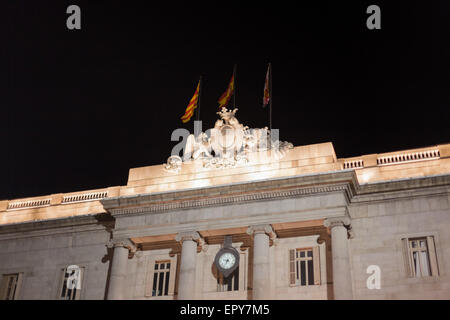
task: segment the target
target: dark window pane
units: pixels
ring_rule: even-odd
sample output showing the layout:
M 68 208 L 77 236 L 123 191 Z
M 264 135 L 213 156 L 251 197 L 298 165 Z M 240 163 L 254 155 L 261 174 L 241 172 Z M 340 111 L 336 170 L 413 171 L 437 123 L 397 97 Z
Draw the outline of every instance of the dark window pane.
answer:
M 71 300 L 75 300 L 76 299 L 76 295 L 77 289 L 75 288 L 72 290 L 70 291 L 72 291 L 71 296 Z
M 167 263 L 166 268 L 169 269 L 170 269 L 170 263 Z
M 166 272 L 165 287 L 164 291 L 164 295 L 168 295 L 169 281 L 170 272 Z
M 299 252 L 297 250 L 296 252 L 296 258 L 300 257 L 299 256 Z
M 13 287 L 13 290 L 11 298 L 13 300 L 16 298 L 14 298 L 17 287 L 17 280 L 19 279 L 15 278 L 14 281 L 15 283 Z
M 308 262 L 308 283 L 309 285 L 313 285 L 314 283 L 314 275 L 313 262 L 314 261 L 310 260 Z
M 160 274 L 159 272 L 159 276 L 158 291 L 158 296 L 161 296 L 163 292 L 162 293 L 163 288 L 164 274 L 162 271 Z
M 61 294 L 61 298 L 65 298 L 66 294 L 66 289 L 67 289 L 66 285 L 68 276 L 68 273 L 66 272 L 64 272 L 64 277 L 63 286 Z
M 163 262 L 160 267 L 160 269 L 164 269 L 165 268 L 165 264 Z
M 296 261 L 296 278 L 298 281 L 299 277 L 299 261 Z
M 303 251 L 300 252 L 300 257 L 305 257 L 305 252 Z
M 154 274 L 153 285 L 152 292 L 152 296 L 156 296 L 157 279 L 157 277 L 158 273 L 155 272 Z
M 160 265 L 156 264 L 155 265 L 155 270 L 158 270 L 158 266 Z
M 308 252 L 307 250 L 307 255 L 308 257 L 312 257 L 312 252 L 310 249 Z
M 67 294 L 67 299 L 70 300 L 74 300 L 72 298 L 72 294 L 73 290 L 72 289 L 68 289 Z
M 10 277 L 8 283 L 7 293 L 6 296 L 6 300 L 10 300 L 9 299 L 12 289 L 13 281 L 13 277 Z
M 301 282 L 301 286 L 306 285 L 306 268 L 305 261 L 300 261 L 300 268 Z

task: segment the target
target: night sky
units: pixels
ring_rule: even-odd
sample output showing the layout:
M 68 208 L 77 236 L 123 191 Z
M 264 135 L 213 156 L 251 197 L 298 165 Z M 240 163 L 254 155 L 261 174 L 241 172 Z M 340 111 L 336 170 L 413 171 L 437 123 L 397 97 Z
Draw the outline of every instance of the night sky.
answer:
M 193 94 L 200 75 L 204 78 L 201 113 L 204 129 L 212 127 L 217 117 L 217 99 L 225 90 L 232 73 L 233 65 L 237 63 L 236 102 L 239 122 L 254 128 L 268 126 L 269 112 L 261 107 L 265 74 L 269 61 L 273 68 L 273 127 L 280 129 L 280 138 L 297 146 L 332 141 L 338 158 L 427 146 L 450 142 L 450 31 L 449 27 L 450 5 L 448 1 L 297 1 L 247 2 L 210 1 L 206 4 L 185 1 L 183 7 L 177 2 L 169 2 L 164 6 L 157 6 L 155 1 L 37 1 L 2 3 L 0 26 L 2 34 L 1 55 L 0 136 L 5 143 L 0 150 L 0 200 L 106 187 L 126 184 L 129 168 L 165 163 L 175 142 L 170 141 L 172 131 L 177 128 L 193 129 L 193 121 L 183 125 L 180 118 Z M 381 7 L 381 30 L 368 30 L 366 9 L 371 3 Z M 72 3 L 81 7 L 81 30 L 68 30 L 66 9 Z

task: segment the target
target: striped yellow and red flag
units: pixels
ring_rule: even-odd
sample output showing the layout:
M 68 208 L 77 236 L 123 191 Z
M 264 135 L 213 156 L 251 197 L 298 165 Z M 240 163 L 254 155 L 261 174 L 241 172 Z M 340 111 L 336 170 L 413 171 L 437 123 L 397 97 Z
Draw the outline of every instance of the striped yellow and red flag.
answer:
M 235 73 L 234 71 L 230 81 L 227 89 L 218 100 L 219 104 L 219 109 L 220 109 L 227 106 L 230 100 L 234 93 L 235 81 Z
M 194 110 L 197 108 L 199 95 L 200 81 L 199 82 L 196 89 L 194 94 L 189 103 L 185 111 L 185 113 L 181 118 L 182 122 L 185 123 L 189 121 L 191 121 L 190 120 L 194 114 Z

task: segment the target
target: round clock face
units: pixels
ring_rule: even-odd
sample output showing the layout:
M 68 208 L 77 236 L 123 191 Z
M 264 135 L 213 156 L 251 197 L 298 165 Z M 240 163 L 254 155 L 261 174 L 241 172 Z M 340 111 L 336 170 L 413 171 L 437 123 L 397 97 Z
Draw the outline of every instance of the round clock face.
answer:
M 224 269 L 229 269 L 233 267 L 236 262 L 236 258 L 235 257 L 232 253 L 226 252 L 222 254 L 219 259 L 219 265 Z

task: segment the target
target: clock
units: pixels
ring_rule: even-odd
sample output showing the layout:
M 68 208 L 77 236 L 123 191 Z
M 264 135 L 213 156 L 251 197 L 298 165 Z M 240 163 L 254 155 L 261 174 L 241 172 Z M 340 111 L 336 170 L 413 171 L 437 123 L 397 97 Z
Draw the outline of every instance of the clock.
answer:
M 219 260 L 219 264 L 222 269 L 231 269 L 236 263 L 236 259 L 234 255 L 232 253 L 228 252 L 224 252 L 220 255 Z
M 224 277 L 228 277 L 239 265 L 239 253 L 236 249 L 232 247 L 232 240 L 231 236 L 225 236 L 224 244 L 222 249 L 220 249 L 215 258 L 215 264 L 218 270 L 222 273 Z

